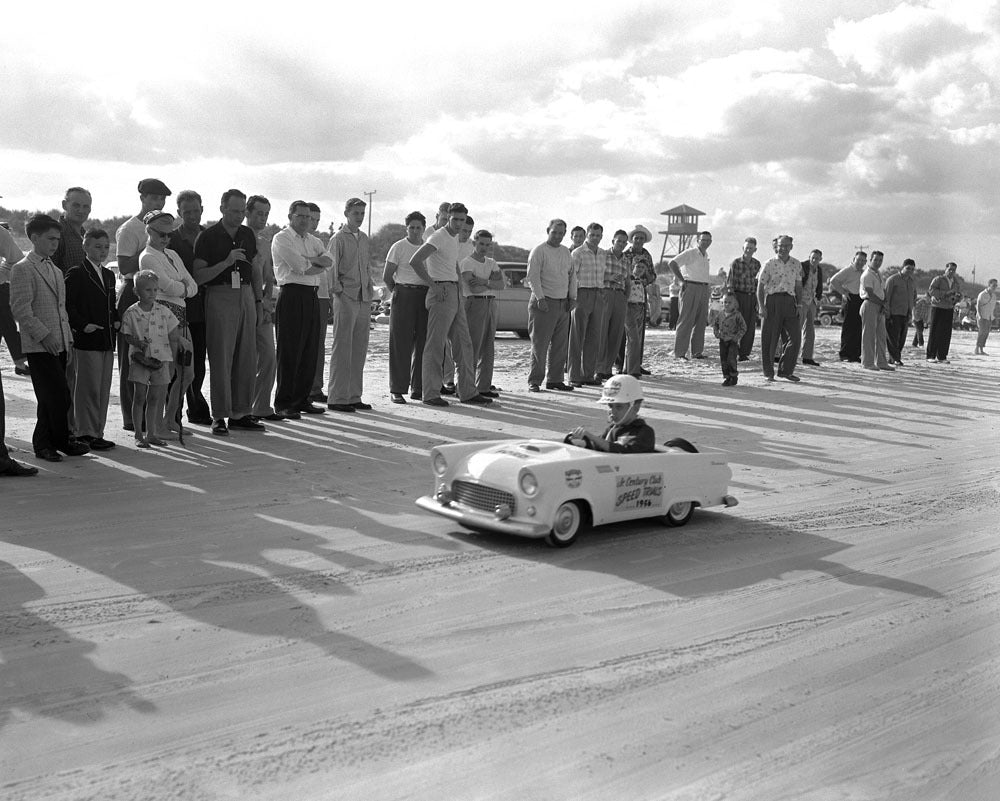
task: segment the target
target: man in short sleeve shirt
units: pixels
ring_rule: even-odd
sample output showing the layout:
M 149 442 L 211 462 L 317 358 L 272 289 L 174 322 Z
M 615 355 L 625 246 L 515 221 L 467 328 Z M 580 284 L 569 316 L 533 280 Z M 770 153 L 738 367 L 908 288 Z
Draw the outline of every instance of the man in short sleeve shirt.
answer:
M 256 327 L 261 310 L 262 286 L 261 272 L 253 267 L 257 251 L 257 238 L 250 228 L 242 224 L 246 213 L 246 195 L 238 189 L 230 189 L 223 193 L 220 206 L 221 219 L 199 236 L 195 246 L 195 278 L 205 295 L 207 355 L 210 367 L 210 397 L 213 435 L 228 436 L 227 417 L 230 427 L 263 432 L 264 426 L 250 417 L 257 370 Z
M 738 361 L 748 361 L 755 340 L 757 311 L 756 304 L 756 282 L 762 264 L 753 256 L 757 249 L 757 240 L 753 237 L 746 237 L 744 244 L 743 254 L 732 262 L 725 282 L 726 286 L 736 298 L 740 313 L 746 324 L 746 331 L 738 345 Z
M 841 344 L 839 355 L 840 360 L 855 363 L 861 363 L 861 305 L 860 286 L 861 276 L 867 262 L 867 253 L 858 250 L 853 257 L 852 264 L 835 273 L 830 280 L 831 289 L 844 297 L 843 318 L 840 340 Z
M 694 358 L 704 358 L 703 350 L 708 316 L 710 262 L 707 251 L 712 242 L 712 236 L 708 231 L 699 232 L 696 247 L 686 249 L 669 262 L 668 267 L 681 283 L 679 317 L 677 325 L 674 352 L 675 358 L 686 359 L 689 347 Z
M 785 337 L 787 341 L 782 349 L 779 362 L 778 377 L 794 382 L 801 380 L 794 373 L 799 353 L 801 334 L 798 310 L 802 294 L 802 266 L 798 260 L 789 255 L 794 241 L 787 234 L 776 238 L 776 256 L 765 263 L 758 276 L 757 299 L 762 318 L 761 346 L 762 371 L 769 381 L 774 381 L 774 357 L 781 338 Z

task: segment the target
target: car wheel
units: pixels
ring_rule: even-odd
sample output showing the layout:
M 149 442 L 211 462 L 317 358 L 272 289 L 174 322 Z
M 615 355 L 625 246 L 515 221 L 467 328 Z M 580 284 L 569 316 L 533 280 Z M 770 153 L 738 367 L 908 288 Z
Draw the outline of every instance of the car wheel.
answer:
M 569 501 L 564 503 L 557 509 L 552 530 L 546 537 L 546 541 L 550 546 L 563 548 L 568 547 L 574 543 L 583 525 L 583 517 L 581 509 L 578 503 L 573 501 Z
M 685 501 L 676 503 L 670 506 L 664 516 L 664 520 L 668 526 L 678 527 L 685 525 L 691 518 L 694 512 L 695 504 L 690 501 Z
M 830 326 L 832 323 L 832 317 L 828 314 L 821 314 L 818 319 L 818 322 L 823 326 Z
M 519 338 L 524 339 L 529 339 L 530 337 L 529 331 L 525 330 L 517 330 L 516 333 Z

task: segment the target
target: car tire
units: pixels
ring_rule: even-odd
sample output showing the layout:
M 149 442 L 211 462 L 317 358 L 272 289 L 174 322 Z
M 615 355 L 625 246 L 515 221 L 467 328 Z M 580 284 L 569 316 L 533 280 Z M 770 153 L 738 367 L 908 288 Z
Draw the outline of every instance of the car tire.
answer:
M 515 332 L 519 338 L 524 339 L 530 339 L 530 334 L 528 330 L 518 330 Z
M 567 501 L 559 506 L 555 513 L 553 529 L 545 538 L 548 545 L 559 548 L 568 547 L 574 543 L 584 526 L 584 516 L 580 504 L 574 501 Z
M 820 325 L 825 326 L 829 326 L 833 323 L 833 318 L 828 314 L 821 314 L 817 321 Z
M 674 504 L 669 507 L 663 518 L 667 525 L 673 527 L 679 527 L 685 525 L 692 517 L 695 507 L 695 503 L 691 501 L 682 501 Z

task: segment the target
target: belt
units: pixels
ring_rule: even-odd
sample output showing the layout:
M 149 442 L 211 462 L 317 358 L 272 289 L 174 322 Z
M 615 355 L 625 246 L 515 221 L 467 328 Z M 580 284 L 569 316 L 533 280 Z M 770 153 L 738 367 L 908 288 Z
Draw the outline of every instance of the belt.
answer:
M 396 283 L 394 286 L 398 288 L 417 289 L 421 289 L 425 290 L 429 287 L 425 284 L 414 284 L 400 283 Z
M 613 291 L 617 292 L 624 293 L 625 291 L 624 287 L 605 287 L 603 288 L 607 291 Z
M 232 289 L 232 286 L 228 283 L 219 283 L 217 284 L 206 284 L 205 287 L 207 289 Z M 250 281 L 245 281 L 241 280 L 240 285 L 242 287 L 250 287 L 251 285 Z
M 475 299 L 488 300 L 494 299 L 497 297 L 494 295 L 470 295 L 466 298 L 473 300 Z
M 689 279 L 685 281 L 686 284 L 701 285 L 707 285 L 708 282 L 704 282 L 689 280 Z
M 437 284 L 457 284 L 457 281 L 453 280 L 435 280 L 434 283 Z
M 315 293 L 318 292 L 318 286 L 302 284 L 293 282 L 279 285 L 279 290 L 294 289 L 310 290 Z

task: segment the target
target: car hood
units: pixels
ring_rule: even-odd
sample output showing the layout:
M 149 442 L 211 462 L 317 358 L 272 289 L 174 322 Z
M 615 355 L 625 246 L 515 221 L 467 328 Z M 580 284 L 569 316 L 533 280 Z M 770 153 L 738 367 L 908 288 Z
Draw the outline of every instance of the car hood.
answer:
M 523 441 L 510 441 L 488 447 L 470 454 L 466 459 L 465 470 L 471 477 L 487 481 L 499 479 L 516 474 L 524 467 L 536 467 L 552 463 L 586 460 L 594 457 L 595 453 L 575 446 L 544 440 L 527 440 Z

